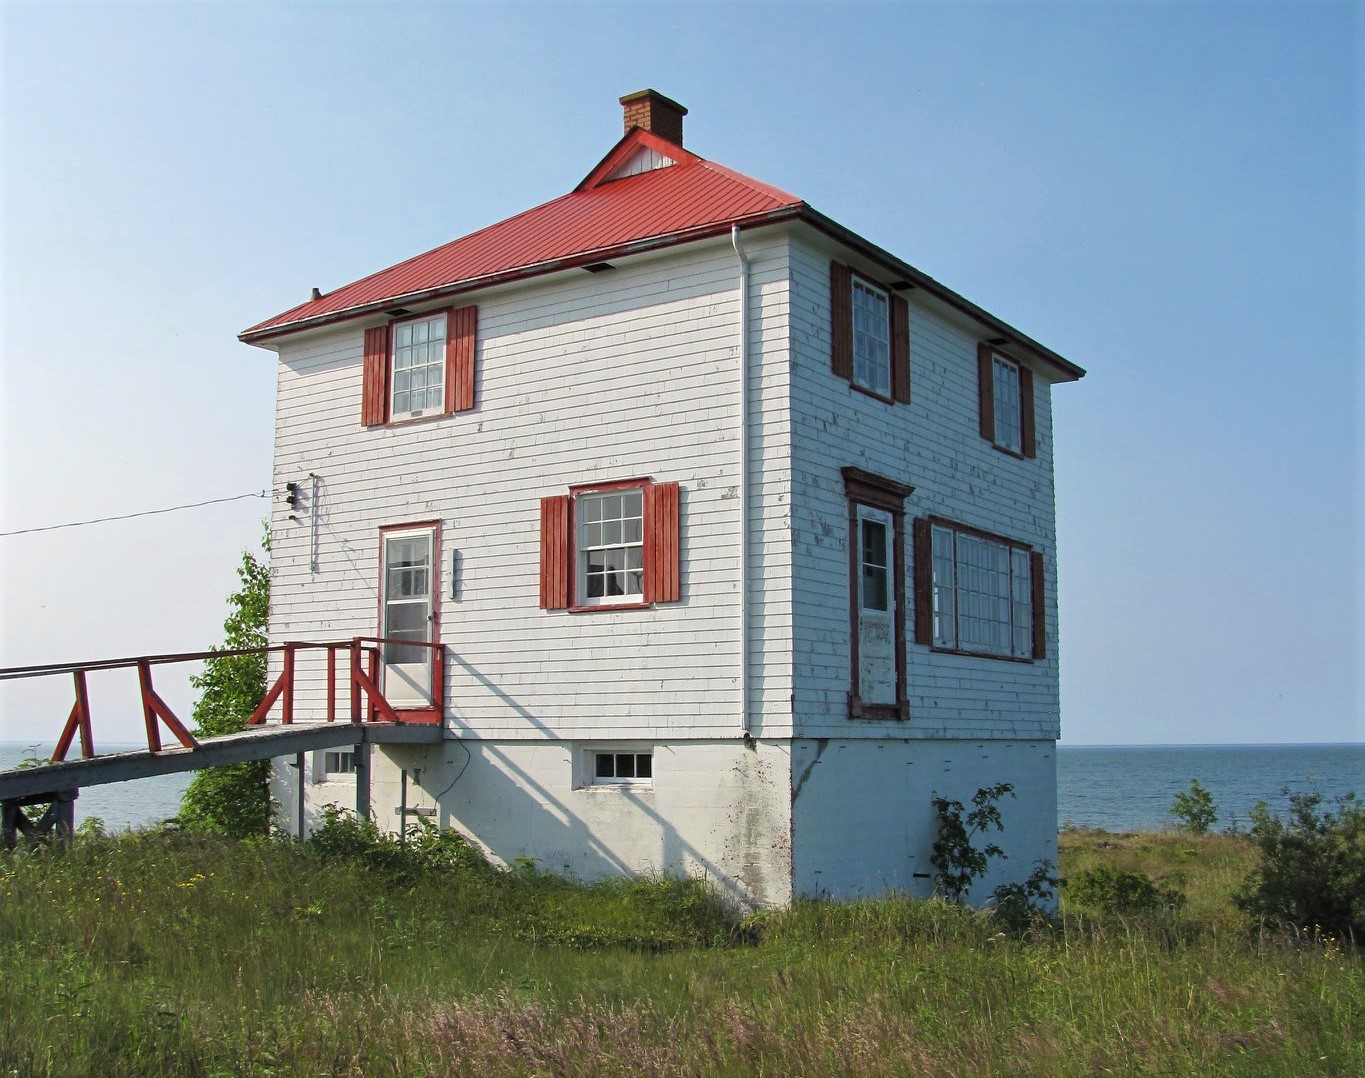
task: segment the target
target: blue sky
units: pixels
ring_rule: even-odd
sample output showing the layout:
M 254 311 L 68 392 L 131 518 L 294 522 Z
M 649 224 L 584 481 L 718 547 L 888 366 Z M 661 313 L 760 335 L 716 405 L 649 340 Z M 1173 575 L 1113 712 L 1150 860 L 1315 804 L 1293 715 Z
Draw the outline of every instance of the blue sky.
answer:
M 618 95 L 650 85 L 686 104 L 689 148 L 793 192 L 1091 371 L 1055 393 L 1064 740 L 1073 743 L 1272 742 L 1365 740 L 1362 694 L 1361 272 L 1362 14 L 1350 4 L 305 4 L 0 4 L 0 532 L 263 490 L 271 480 L 273 356 L 235 341 L 241 328 L 295 303 L 569 190 L 619 137 Z M 217 641 L 239 551 L 256 543 L 266 504 L 255 499 L 134 521 L 0 539 L 0 665 L 201 648 Z M 0 739 L 52 739 L 69 706 L 68 686 L 0 685 Z M 139 736 L 130 683 L 110 675 L 94 685 L 97 738 Z M 163 694 L 187 716 L 192 698 L 182 680 L 168 679 Z

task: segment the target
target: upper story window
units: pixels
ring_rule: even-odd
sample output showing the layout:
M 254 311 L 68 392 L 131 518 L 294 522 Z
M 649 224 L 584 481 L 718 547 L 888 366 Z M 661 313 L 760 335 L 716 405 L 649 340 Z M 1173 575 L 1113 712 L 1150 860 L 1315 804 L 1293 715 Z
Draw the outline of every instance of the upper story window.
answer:
M 540 604 L 543 609 L 597 610 L 630 608 L 681 600 L 680 489 L 678 483 L 657 483 L 646 478 L 570 487 L 569 493 L 541 499 L 541 557 Z
M 856 389 L 888 402 L 910 402 L 909 346 L 909 311 L 905 299 L 854 273 L 847 265 L 831 261 L 831 361 L 833 373 Z
M 441 409 L 444 403 L 445 350 L 447 331 L 447 316 L 443 312 L 437 316 L 394 324 L 390 419 L 416 418 Z
M 1045 657 L 1046 642 L 1043 597 L 1043 555 L 1024 544 L 942 520 L 926 518 L 915 522 L 917 642 L 931 644 L 936 649 L 989 657 L 1029 660 Z
M 855 277 L 852 284 L 853 326 L 853 383 L 879 396 L 889 397 L 891 379 L 889 314 L 887 294 Z
M 1032 371 L 1028 368 L 996 351 L 988 344 L 983 343 L 978 346 L 980 422 L 981 436 L 1003 451 L 1018 456 L 1029 458 L 1036 457 L 1035 409 Z
M 362 425 L 372 426 L 473 409 L 475 404 L 477 307 L 469 306 L 457 309 L 447 308 L 365 330 L 362 390 Z

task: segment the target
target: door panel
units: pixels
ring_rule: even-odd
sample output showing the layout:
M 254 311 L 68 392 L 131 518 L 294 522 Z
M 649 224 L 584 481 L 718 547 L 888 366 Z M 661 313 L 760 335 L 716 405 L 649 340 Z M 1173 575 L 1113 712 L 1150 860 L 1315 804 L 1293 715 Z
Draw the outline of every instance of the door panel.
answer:
M 858 623 L 858 696 L 865 704 L 897 704 L 895 580 L 893 518 L 889 512 L 864 505 L 857 505 L 857 520 L 859 612 Z
M 411 531 L 394 531 L 383 534 L 381 614 L 381 636 L 397 641 L 383 644 L 382 691 L 391 705 L 402 707 L 427 706 L 432 702 L 430 692 L 433 651 L 428 647 L 406 645 L 400 641 L 412 641 L 414 645 L 432 642 L 435 627 L 434 564 L 434 530 L 428 528 Z

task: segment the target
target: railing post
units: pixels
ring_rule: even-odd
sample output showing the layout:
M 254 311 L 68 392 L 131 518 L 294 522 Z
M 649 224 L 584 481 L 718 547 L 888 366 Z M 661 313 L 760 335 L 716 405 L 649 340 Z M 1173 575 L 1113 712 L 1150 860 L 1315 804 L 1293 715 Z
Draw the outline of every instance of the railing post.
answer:
M 444 670 L 445 664 L 444 645 L 438 642 L 434 646 L 432 669 L 431 702 L 437 714 L 438 720 L 443 721 L 444 715 Z
M 335 646 L 328 646 L 327 651 L 327 709 L 326 718 L 329 723 L 336 720 L 336 651 Z
M 73 674 L 76 696 L 76 702 L 79 709 L 79 726 L 83 758 L 90 758 L 95 755 L 87 688 L 86 675 L 84 670 L 77 670 Z
M 350 721 L 358 724 L 361 720 L 361 696 L 360 679 L 361 667 L 359 638 L 354 638 L 350 646 Z
M 160 735 L 152 699 L 152 692 L 150 666 L 146 659 L 139 659 L 136 664 L 138 671 L 148 745 L 150 752 L 160 752 L 162 748 Z
M 294 692 L 295 644 L 289 643 L 285 645 L 283 664 L 283 679 L 284 683 L 281 722 L 286 725 L 292 724 L 293 718 Z
M 380 663 L 380 645 L 369 649 L 369 679 L 374 686 L 379 687 L 380 683 L 379 667 Z M 377 708 L 372 698 L 368 703 L 367 714 L 367 721 L 372 722 L 376 721 Z

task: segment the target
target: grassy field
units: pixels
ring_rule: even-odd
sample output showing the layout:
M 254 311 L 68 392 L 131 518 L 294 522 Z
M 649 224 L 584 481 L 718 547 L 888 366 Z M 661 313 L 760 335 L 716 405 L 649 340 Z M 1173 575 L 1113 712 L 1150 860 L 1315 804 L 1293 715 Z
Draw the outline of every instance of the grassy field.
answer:
M 1105 863 L 1182 883 L 1190 898 L 1183 910 L 1127 919 L 1065 908 L 1060 928 L 1010 937 L 991 918 L 939 903 L 895 898 L 847 905 L 808 903 L 736 923 L 697 886 L 667 881 L 581 887 L 525 869 L 503 874 L 444 846 L 431 857 L 360 857 L 278 842 L 240 843 L 152 833 L 81 842 L 67 852 L 0 857 L 0 1072 L 16 1075 L 666 1075 L 679 1074 L 1020 1075 L 1365 1075 L 1365 956 L 1335 944 L 1254 930 L 1229 906 L 1228 895 L 1253 862 L 1251 849 L 1233 837 L 1077 832 L 1062 835 L 1064 876 Z

